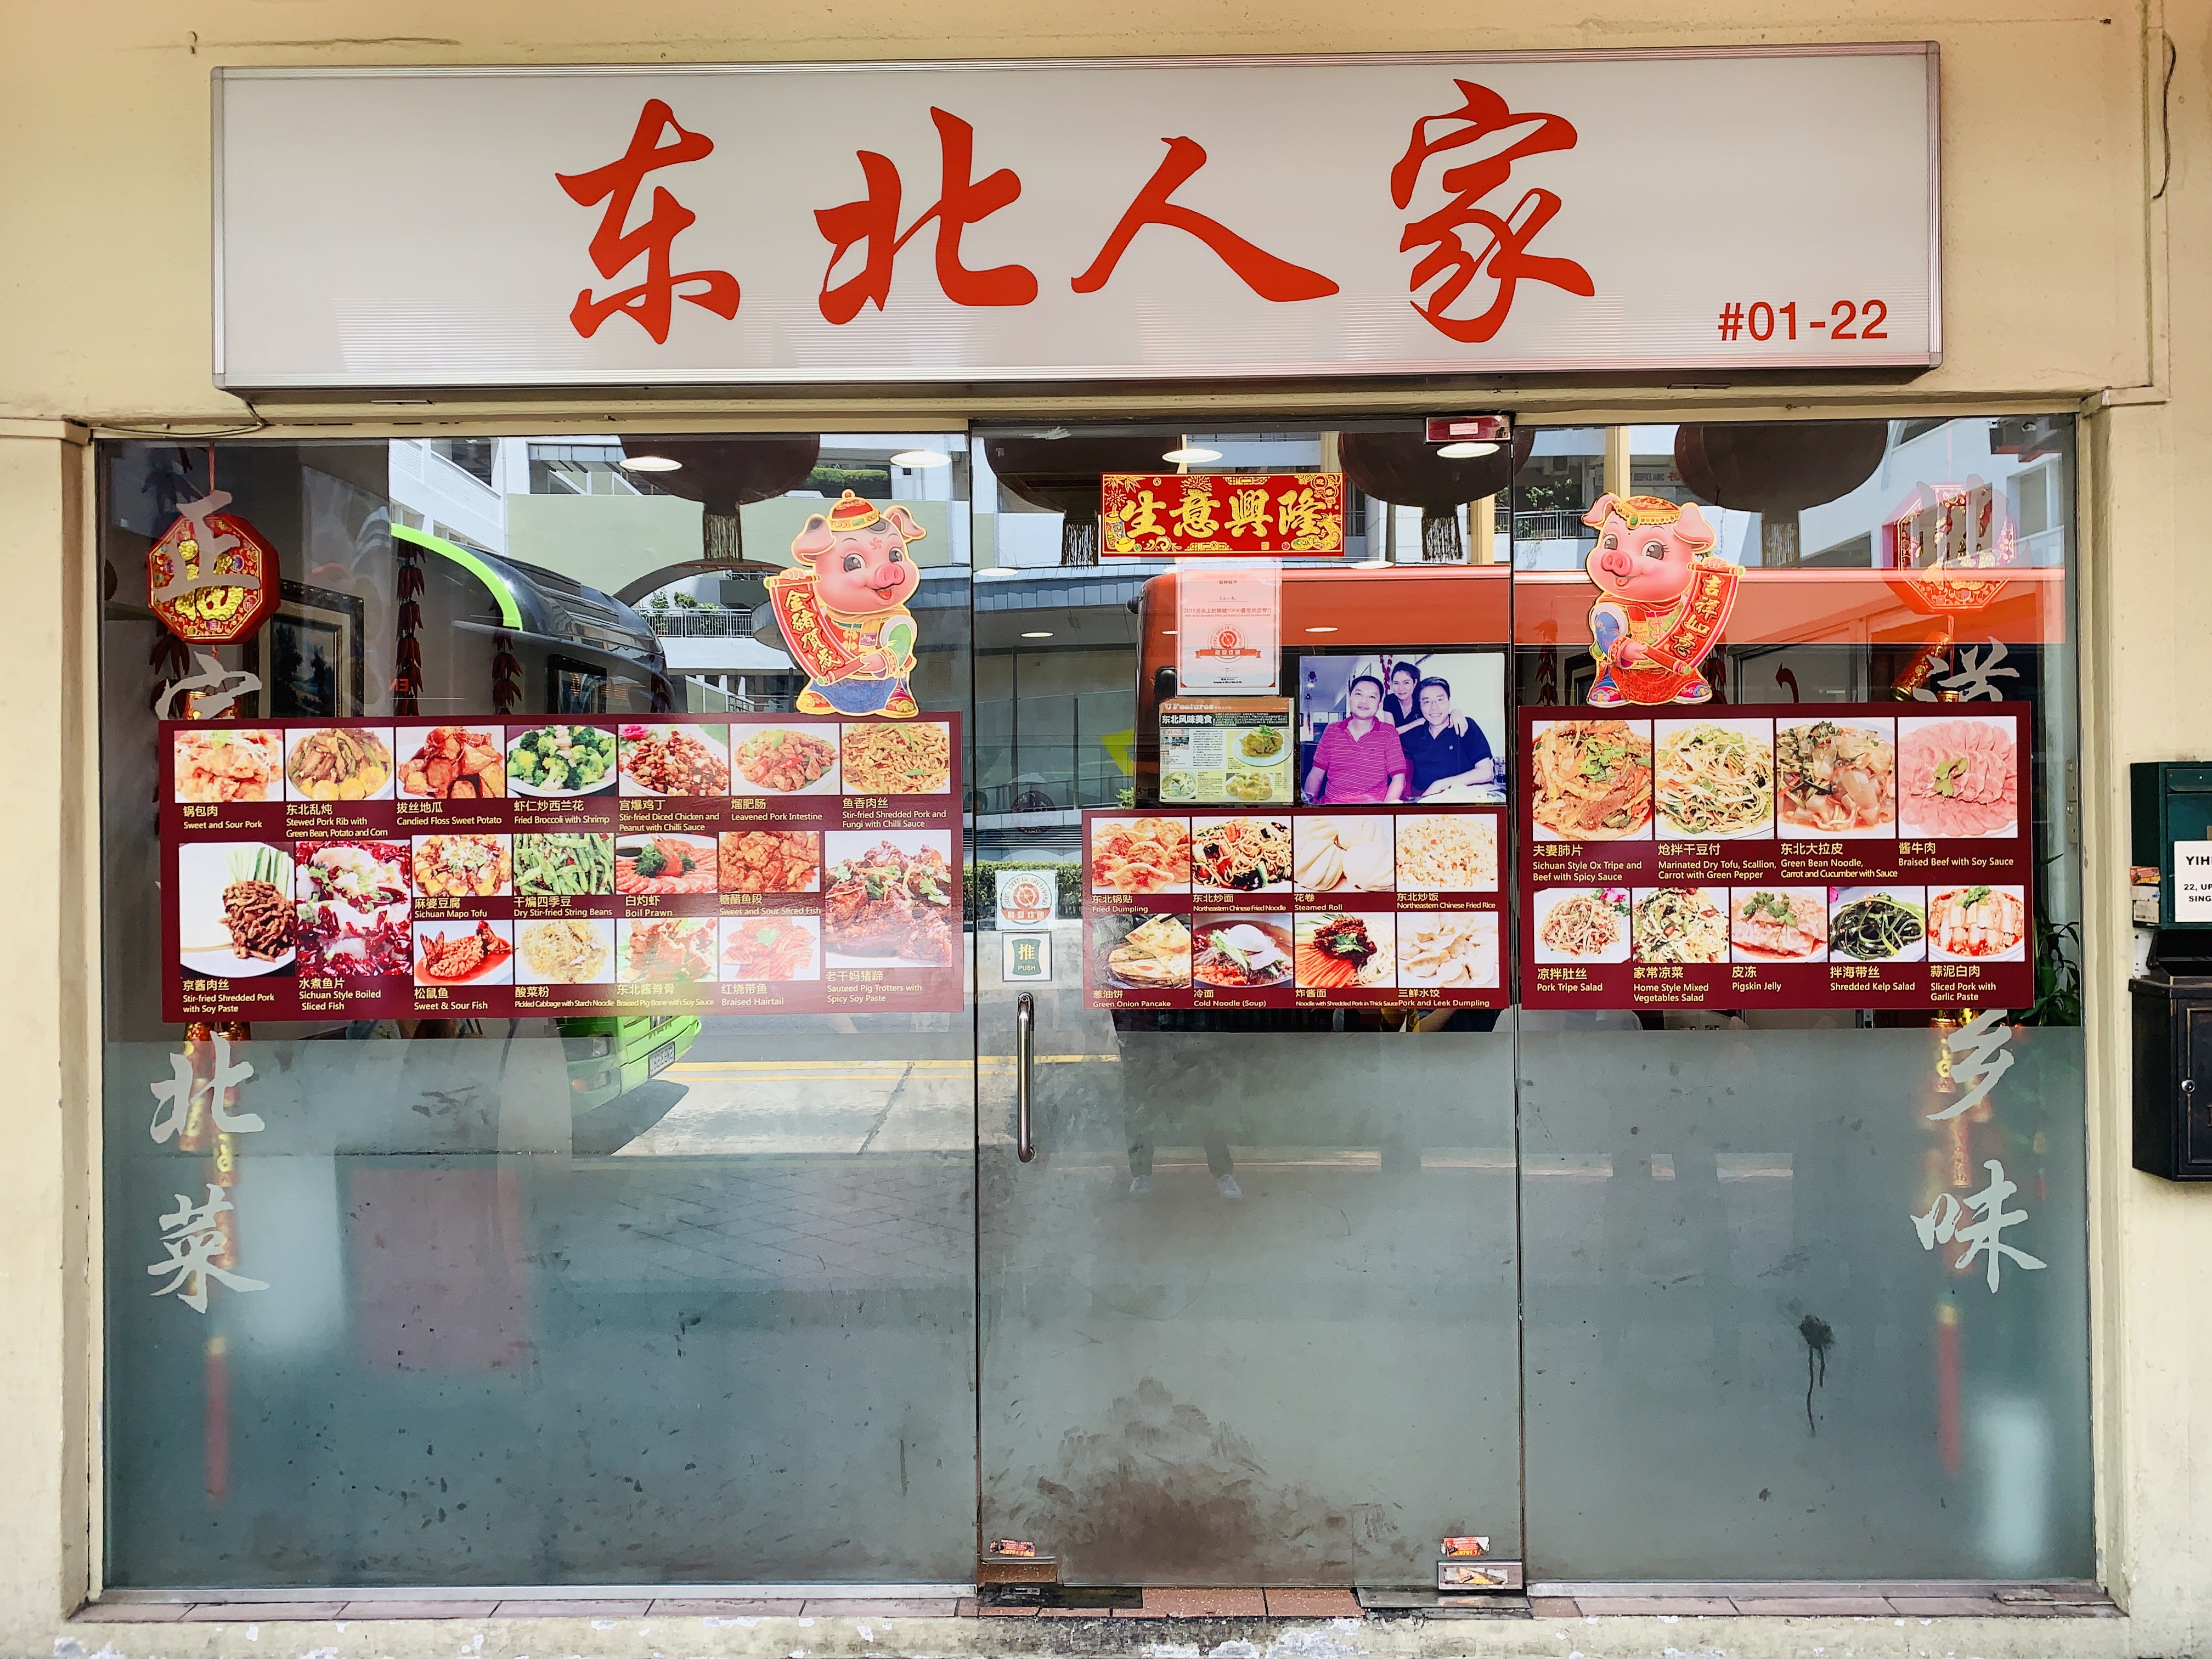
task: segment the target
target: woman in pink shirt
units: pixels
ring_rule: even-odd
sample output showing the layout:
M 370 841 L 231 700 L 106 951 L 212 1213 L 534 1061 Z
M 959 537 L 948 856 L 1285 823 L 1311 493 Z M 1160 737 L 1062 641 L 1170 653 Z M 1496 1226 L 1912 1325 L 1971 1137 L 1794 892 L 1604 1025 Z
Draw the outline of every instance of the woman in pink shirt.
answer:
M 1328 805 L 1396 801 L 1404 797 L 1410 769 L 1396 729 L 1377 718 L 1385 693 L 1383 684 L 1373 675 L 1360 675 L 1351 680 L 1346 691 L 1347 716 L 1326 726 L 1316 747 L 1313 763 L 1305 781 L 1304 794 L 1307 803 Z

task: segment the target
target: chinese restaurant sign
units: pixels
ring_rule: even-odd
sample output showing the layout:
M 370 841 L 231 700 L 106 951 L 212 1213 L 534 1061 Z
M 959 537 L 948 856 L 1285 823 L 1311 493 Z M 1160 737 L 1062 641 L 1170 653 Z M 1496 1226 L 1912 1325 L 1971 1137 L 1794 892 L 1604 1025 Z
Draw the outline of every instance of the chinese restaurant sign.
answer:
M 1907 714 L 1897 702 L 1759 709 L 1741 706 L 1635 718 L 1593 718 L 1588 708 L 1520 709 L 1519 895 L 1522 1004 L 1530 1008 L 2021 1007 L 2033 1001 L 2033 866 L 2029 830 L 2031 705 L 1978 700 Z
M 1940 361 L 1935 47 L 1908 45 L 1700 51 L 886 64 L 217 70 L 216 378 L 233 387 L 1091 380 L 1517 372 L 1917 368 Z M 1744 210 L 1682 216 L 1623 207 L 1627 177 L 1682 181 Z M 363 263 L 361 224 L 405 225 L 420 254 Z
M 1494 1009 L 1507 1006 L 1499 854 L 1504 809 L 1407 805 L 1236 812 L 1085 811 L 1084 830 L 1085 1006 L 1095 1009 L 1421 1007 Z
M 553 1017 L 678 1013 L 957 1012 L 963 1006 L 959 716 L 927 714 L 896 722 L 741 715 L 495 724 L 403 721 L 163 722 L 161 790 L 165 1020 Z
M 1101 497 L 1101 553 L 1109 556 L 1157 558 L 1201 555 L 1342 555 L 1345 544 L 1345 480 L 1343 473 L 1266 474 L 1103 475 Z

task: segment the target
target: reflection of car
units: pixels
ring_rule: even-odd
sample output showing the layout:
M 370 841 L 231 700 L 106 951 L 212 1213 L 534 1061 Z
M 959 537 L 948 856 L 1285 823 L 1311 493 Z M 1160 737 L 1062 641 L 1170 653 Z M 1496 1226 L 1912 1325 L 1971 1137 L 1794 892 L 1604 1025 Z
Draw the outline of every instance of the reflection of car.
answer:
M 579 1115 L 638 1087 L 659 1074 L 690 1048 L 701 1032 L 701 1021 L 695 1016 L 661 1015 L 562 1018 L 559 1023 L 570 1079 L 572 1113 Z

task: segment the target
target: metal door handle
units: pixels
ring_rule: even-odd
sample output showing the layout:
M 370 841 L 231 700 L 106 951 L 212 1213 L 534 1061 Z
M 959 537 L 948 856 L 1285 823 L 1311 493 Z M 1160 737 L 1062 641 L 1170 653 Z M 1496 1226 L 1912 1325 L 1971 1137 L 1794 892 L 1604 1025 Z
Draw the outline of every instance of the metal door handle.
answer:
M 1017 1147 L 1018 1160 L 1025 1164 L 1033 1160 L 1036 1152 L 1031 1138 L 1031 1107 L 1030 1077 L 1035 1010 L 1033 995 L 1024 993 L 1018 997 L 1016 1012 L 1018 1133 Z

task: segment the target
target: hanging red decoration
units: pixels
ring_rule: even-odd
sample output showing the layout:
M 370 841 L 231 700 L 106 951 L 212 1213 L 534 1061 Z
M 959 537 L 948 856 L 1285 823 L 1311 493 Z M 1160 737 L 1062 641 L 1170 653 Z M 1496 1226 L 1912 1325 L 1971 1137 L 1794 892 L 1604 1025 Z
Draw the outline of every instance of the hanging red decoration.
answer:
M 495 634 L 495 654 L 493 661 L 493 698 L 496 711 L 502 714 L 513 714 L 520 699 L 522 686 L 521 665 L 514 651 L 514 638 L 506 629 L 501 629 Z
M 228 644 L 252 635 L 276 605 L 279 555 L 244 518 L 222 511 L 233 500 L 228 492 L 212 489 L 204 498 L 178 504 L 178 517 L 148 552 L 149 605 L 173 635 L 188 647 Z
M 394 538 L 398 567 L 394 586 L 398 603 L 395 675 L 392 684 L 393 714 L 403 717 L 418 714 L 422 681 L 421 653 L 417 637 L 422 621 L 420 599 L 425 586 L 422 547 L 410 539 Z

